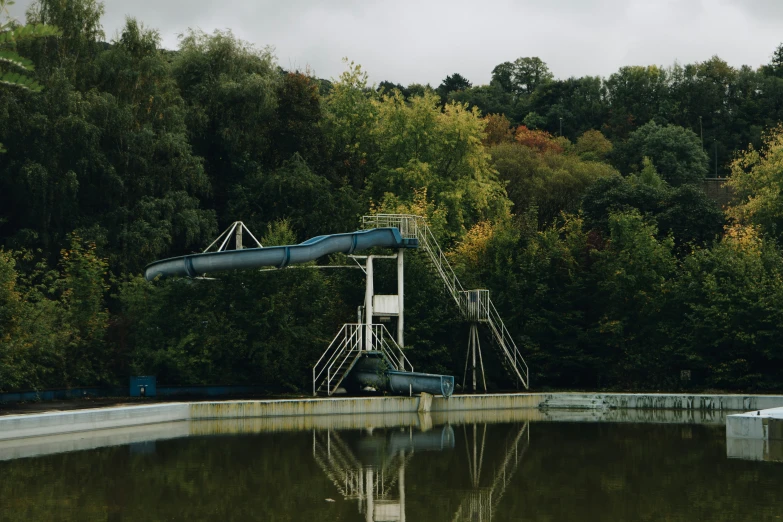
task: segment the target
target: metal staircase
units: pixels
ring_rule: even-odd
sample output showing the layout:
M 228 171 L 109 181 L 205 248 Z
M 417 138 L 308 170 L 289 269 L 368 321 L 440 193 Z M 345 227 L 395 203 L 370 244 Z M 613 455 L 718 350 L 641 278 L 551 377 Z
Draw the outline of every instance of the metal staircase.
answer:
M 492 334 L 492 338 L 502 355 L 501 360 L 509 374 L 527 389 L 529 388 L 529 371 L 526 363 L 490 298 L 488 290 L 465 290 L 460 282 L 426 222 L 425 217 L 403 214 L 377 214 L 363 217 L 363 225 L 364 229 L 395 227 L 399 229 L 403 238 L 408 239 L 414 238 L 418 240 L 420 250 L 426 252 L 436 272 L 444 283 L 447 291 L 454 300 L 464 318 L 469 321 L 486 324 Z
M 313 368 L 313 395 L 333 395 L 343 381 L 363 354 L 371 353 L 380 355 L 389 367 L 396 370 L 412 372 L 414 368 L 399 346 L 383 324 L 372 324 L 371 329 L 370 342 L 369 346 L 363 346 L 366 342 L 366 324 L 349 323 L 343 326 Z

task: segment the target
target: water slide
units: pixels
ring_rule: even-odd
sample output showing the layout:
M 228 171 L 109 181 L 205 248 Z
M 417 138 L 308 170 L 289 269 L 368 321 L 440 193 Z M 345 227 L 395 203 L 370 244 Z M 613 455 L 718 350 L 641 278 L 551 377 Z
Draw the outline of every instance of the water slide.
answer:
M 414 238 L 403 238 L 398 227 L 387 227 L 346 233 L 318 236 L 307 240 L 299 244 L 193 254 L 156 261 L 145 267 L 145 280 L 152 281 L 158 277 L 197 277 L 204 274 L 243 269 L 256 269 L 262 267 L 274 267 L 283 268 L 292 264 L 309 262 L 333 253 L 351 254 L 355 252 L 376 247 L 393 249 L 410 248 L 418 248 L 418 240 Z M 370 374 L 377 382 L 372 382 L 377 388 L 400 394 L 425 392 L 450 396 L 454 389 L 452 376 L 446 376 L 390 370 Z
M 269 266 L 283 268 L 291 264 L 309 262 L 329 254 L 338 253 L 350 254 L 356 251 L 377 247 L 394 249 L 405 248 L 418 248 L 418 243 L 416 239 L 403 238 L 398 228 L 379 228 L 348 233 L 317 236 L 297 245 L 289 245 L 205 253 L 188 255 L 156 261 L 148 265 L 145 270 L 145 277 L 149 282 L 158 277 L 195 277 L 208 273 L 244 269 L 251 269 Z

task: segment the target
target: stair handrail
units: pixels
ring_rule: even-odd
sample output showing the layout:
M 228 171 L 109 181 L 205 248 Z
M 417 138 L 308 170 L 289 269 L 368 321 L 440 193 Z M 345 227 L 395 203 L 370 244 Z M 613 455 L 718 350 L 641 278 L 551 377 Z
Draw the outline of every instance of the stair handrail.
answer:
M 451 295 L 455 300 L 461 311 L 462 307 L 459 298 L 459 292 L 464 290 L 462 285 L 447 258 L 441 249 L 437 241 L 423 216 L 407 214 L 375 214 L 373 215 L 363 216 L 363 227 L 368 228 L 395 227 L 399 229 L 403 237 L 415 237 L 419 242 L 419 246 L 428 253 L 432 262 Z
M 488 297 L 485 304 L 487 312 L 488 322 L 496 335 L 496 339 L 506 353 L 508 361 L 512 363 L 514 371 L 522 382 L 526 389 L 529 387 L 529 368 L 524 358 L 515 343 L 510 333 L 502 320 L 491 299 Z M 524 371 L 520 373 L 521 367 L 524 367 Z
M 361 335 L 357 335 L 360 325 L 353 323 L 346 323 L 341 328 L 325 351 L 313 367 L 313 394 L 316 395 L 319 382 L 323 379 L 325 372 L 328 383 L 331 384 L 331 370 L 339 356 L 344 353 L 349 346 L 348 356 L 356 344 L 361 342 Z
M 338 377 L 343 367 L 354 352 L 358 352 L 355 347 L 361 343 L 361 335 L 357 335 L 361 330 L 360 328 L 351 330 L 349 327 L 349 333 L 346 337 L 342 348 L 332 359 L 327 371 L 327 382 L 328 394 L 332 395 L 332 379 Z M 345 375 L 344 373 L 335 385 L 336 386 L 341 382 Z M 333 371 L 335 364 L 339 361 L 335 370 Z
M 412 372 L 414 370 L 413 366 L 405 355 L 401 347 L 396 342 L 387 329 L 384 324 L 372 324 L 372 330 L 373 346 L 375 350 L 379 351 L 388 359 L 393 363 L 395 370 L 406 371 Z

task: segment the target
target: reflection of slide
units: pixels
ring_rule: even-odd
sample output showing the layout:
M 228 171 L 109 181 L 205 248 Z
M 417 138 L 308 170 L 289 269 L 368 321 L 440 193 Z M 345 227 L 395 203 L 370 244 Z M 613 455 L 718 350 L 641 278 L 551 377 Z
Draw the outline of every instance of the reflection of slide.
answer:
M 341 253 L 350 254 L 356 251 L 375 247 L 388 248 L 415 248 L 419 246 L 416 239 L 402 238 L 398 228 L 379 228 L 370 230 L 314 237 L 298 245 L 289 245 L 206 253 L 189 255 L 156 261 L 147 266 L 145 270 L 145 278 L 150 281 L 157 277 L 185 276 L 194 277 L 207 273 L 241 269 L 250 269 L 267 266 L 282 268 L 291 264 L 308 262 L 333 253 Z

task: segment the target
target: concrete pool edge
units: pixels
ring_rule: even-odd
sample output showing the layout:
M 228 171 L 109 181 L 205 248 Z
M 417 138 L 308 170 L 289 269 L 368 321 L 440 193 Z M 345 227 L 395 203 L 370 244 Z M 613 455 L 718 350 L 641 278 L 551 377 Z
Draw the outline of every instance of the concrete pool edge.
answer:
M 230 419 L 277 416 L 342 415 L 355 415 L 401 413 L 416 413 L 421 410 L 419 397 L 354 397 L 350 398 L 311 398 L 238 401 L 212 401 L 115 407 L 32 414 L 12 415 L 0 417 L 0 440 L 4 440 L 116 428 L 185 420 Z M 491 395 L 455 395 L 448 399 L 439 396 L 433 397 L 429 410 L 434 413 L 471 410 L 542 409 L 625 409 L 715 411 L 741 411 L 769 409 L 783 406 L 783 395 L 717 395 L 661 394 L 583 393 L 512 393 Z

